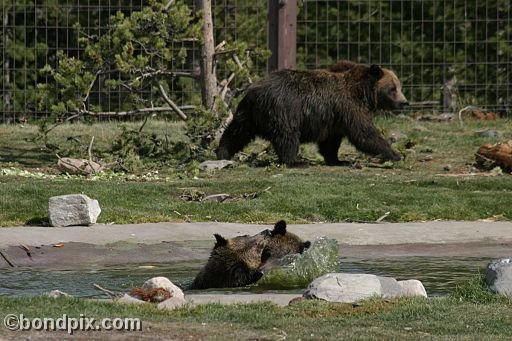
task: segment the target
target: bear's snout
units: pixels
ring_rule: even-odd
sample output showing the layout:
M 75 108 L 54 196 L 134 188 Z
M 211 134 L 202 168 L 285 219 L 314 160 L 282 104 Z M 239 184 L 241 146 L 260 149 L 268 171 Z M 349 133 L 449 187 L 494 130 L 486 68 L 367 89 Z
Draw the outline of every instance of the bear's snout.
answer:
M 407 99 L 405 99 L 399 103 L 400 110 L 401 109 L 402 109 L 409 106 L 409 101 L 408 103 Z

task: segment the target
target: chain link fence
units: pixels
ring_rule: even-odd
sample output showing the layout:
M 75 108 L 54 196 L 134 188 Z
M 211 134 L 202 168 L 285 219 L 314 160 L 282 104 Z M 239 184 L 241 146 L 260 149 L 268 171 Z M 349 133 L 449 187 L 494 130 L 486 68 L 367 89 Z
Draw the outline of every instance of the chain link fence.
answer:
M 405 94 L 414 105 L 413 110 L 455 111 L 467 105 L 471 105 L 508 115 L 512 110 L 512 3 L 508 0 L 483 1 L 479 0 L 314 0 L 299 1 L 297 24 L 297 64 L 299 68 L 321 68 L 342 58 L 365 63 L 375 63 L 395 70 L 402 81 Z M 1 68 L 0 91 L 1 122 L 8 123 L 48 116 L 48 107 L 38 105 L 41 101 L 38 85 L 48 83 L 48 74 L 40 71 L 47 65 L 57 66 L 59 51 L 79 59 L 85 50 L 79 43 L 80 35 L 93 39 L 100 36 L 109 28 L 110 18 L 120 12 L 128 15 L 134 11 L 139 11 L 150 2 L 143 0 L 44 0 L 35 2 L 28 0 L 1 0 L 1 19 L 2 34 L 0 38 Z M 265 48 L 267 44 L 267 1 L 241 0 L 214 0 L 215 42 L 240 40 L 255 48 Z M 91 105 L 101 105 L 105 110 L 114 111 L 130 98 L 128 88 L 107 89 L 102 86 L 107 79 L 95 84 L 89 100 Z M 177 104 L 186 105 L 190 98 L 199 94 L 197 86 L 172 85 L 169 90 Z M 186 64 L 175 65 L 176 71 L 197 72 L 196 42 L 187 42 L 175 47 L 189 50 Z M 264 63 L 258 62 L 252 66 L 260 76 L 267 71 Z M 152 102 L 152 93 L 148 90 L 146 100 Z M 188 5 L 193 6 L 193 0 L 187 0 Z M 107 77 L 117 77 L 115 72 Z

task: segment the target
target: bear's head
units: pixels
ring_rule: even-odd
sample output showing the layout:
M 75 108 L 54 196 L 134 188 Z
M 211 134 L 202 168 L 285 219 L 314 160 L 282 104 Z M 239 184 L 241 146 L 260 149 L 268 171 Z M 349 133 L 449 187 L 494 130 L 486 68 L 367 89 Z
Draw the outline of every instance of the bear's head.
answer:
M 369 72 L 377 76 L 378 80 L 375 87 L 377 99 L 376 109 L 389 110 L 400 109 L 410 104 L 402 92 L 402 89 L 400 81 L 394 72 L 388 69 L 380 67 L 376 65 L 371 65 Z
M 311 246 L 311 241 L 304 241 L 296 235 L 287 231 L 286 228 L 287 226 L 285 221 L 281 220 L 276 223 L 272 231 L 267 230 L 266 244 L 261 255 L 261 264 L 263 265 L 268 262 L 274 260 L 279 259 L 287 255 L 292 254 L 302 253 Z
M 283 221 L 278 221 L 272 230 L 265 230 L 253 236 L 245 235 L 239 236 L 229 239 L 225 238 L 219 234 L 214 234 L 216 242 L 211 252 L 208 262 L 201 270 L 193 281 L 190 287 L 192 289 L 221 288 L 219 287 L 239 287 L 254 283 L 260 279 L 263 274 L 262 270 L 264 266 L 289 254 L 301 253 L 311 245 L 310 241 L 305 242 L 295 235 L 286 231 L 286 223 Z
M 253 236 L 244 235 L 235 237 L 230 239 L 225 238 L 219 234 L 214 234 L 216 241 L 207 266 L 212 267 L 209 270 L 214 277 L 218 276 L 222 276 L 225 281 L 222 286 L 229 287 L 234 287 L 243 286 L 257 281 L 263 275 L 259 269 L 261 265 L 261 256 L 266 245 L 267 241 L 268 232 L 265 231 Z
M 366 84 L 374 91 L 375 95 L 372 105 L 375 109 L 388 110 L 400 109 L 409 104 L 406 98 L 402 92 L 401 82 L 393 71 L 374 64 L 371 65 L 355 63 L 347 60 L 341 60 L 327 68 L 328 72 L 341 73 L 349 72 L 349 78 Z

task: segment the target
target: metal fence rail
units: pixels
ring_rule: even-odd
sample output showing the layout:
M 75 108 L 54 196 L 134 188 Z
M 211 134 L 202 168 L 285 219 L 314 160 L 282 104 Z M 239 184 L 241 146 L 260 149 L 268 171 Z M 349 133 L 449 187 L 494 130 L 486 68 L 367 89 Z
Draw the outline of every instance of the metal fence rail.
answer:
M 512 111 L 512 5 L 510 0 L 483 1 L 478 0 L 303 0 L 299 2 L 297 26 L 297 65 L 301 68 L 320 68 L 342 59 L 377 64 L 394 69 L 400 77 L 409 100 L 417 104 L 413 109 L 435 109 L 441 111 L 453 111 L 466 105 L 473 105 L 509 115 Z M 48 107 L 38 107 L 38 84 L 48 82 L 47 75 L 39 71 L 47 64 L 55 66 L 57 62 L 57 50 L 79 59 L 84 50 L 79 44 L 75 23 L 79 23 L 83 34 L 93 37 L 102 35 L 108 28 L 110 17 L 120 11 L 128 14 L 147 5 L 148 0 L 45 0 L 39 1 L 17 0 L 1 0 L 0 7 L 2 33 L 0 37 L 1 68 L 0 87 L 0 122 L 15 122 L 26 118 L 45 117 L 48 113 Z M 214 0 L 214 21 L 216 42 L 242 40 L 252 47 L 263 48 L 267 46 L 267 2 L 262 0 Z M 126 89 L 104 90 L 99 83 L 91 100 L 101 104 L 108 110 L 116 110 L 127 97 Z M 196 87 L 170 89 L 174 99 L 181 104 L 187 104 L 191 92 L 199 93 Z M 265 64 L 257 63 L 253 66 L 261 76 L 266 72 Z M 194 69 L 196 55 L 192 53 L 186 67 Z M 186 0 L 192 7 L 194 0 Z

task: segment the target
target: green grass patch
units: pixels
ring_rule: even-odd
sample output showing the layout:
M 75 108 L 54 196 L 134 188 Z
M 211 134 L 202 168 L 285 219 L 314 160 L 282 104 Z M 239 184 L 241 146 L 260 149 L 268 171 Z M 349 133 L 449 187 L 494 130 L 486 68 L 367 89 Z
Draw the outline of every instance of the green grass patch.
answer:
M 414 121 L 408 118 L 377 119 L 377 124 L 388 136 L 396 136 L 395 147 L 403 152 L 406 158 L 388 168 L 374 168 L 366 158 L 345 142 L 340 151 L 340 157 L 359 161 L 363 168 L 333 167 L 323 166 L 314 146 L 305 144 L 301 149 L 302 156 L 314 164 L 306 169 L 290 169 L 272 164 L 266 167 L 252 167 L 246 163 L 240 163 L 234 168 L 208 173 L 199 171 L 192 166 L 185 170 L 175 169 L 179 162 L 170 156 L 164 160 L 142 159 L 145 167 L 143 172 L 129 181 L 128 176 L 118 176 L 109 181 L 105 175 L 94 181 L 82 178 L 48 177 L 43 174 L 55 174 L 56 155 L 40 140 L 33 140 L 38 130 L 32 126 L 0 126 L 0 168 L 16 167 L 33 173 L 41 170 L 43 175 L 30 177 L 14 172 L 0 172 L 0 226 L 44 223 L 47 219 L 48 198 L 55 195 L 82 193 L 99 200 L 102 210 L 99 222 L 131 223 L 165 221 L 217 221 L 255 223 L 272 223 L 279 219 L 286 219 L 291 223 L 361 221 L 374 221 L 389 211 L 386 222 L 402 222 L 440 219 L 444 220 L 511 219 L 512 196 L 508 195 L 512 189 L 511 175 L 481 176 L 474 167 L 474 153 L 481 144 L 498 142 L 512 137 L 512 129 L 509 120 L 473 122 L 460 126 L 458 122 L 440 124 Z M 95 125 L 76 124 L 57 127 L 48 144 L 64 146 L 70 135 L 79 136 L 87 148 L 90 136 L 95 135 L 94 154 L 102 160 L 109 160 L 106 152 L 121 130 L 121 124 L 104 123 Z M 149 121 L 144 129 L 155 132 L 159 139 L 172 138 L 178 141 L 186 141 L 181 123 Z M 222 203 L 184 201 L 179 197 L 186 191 L 198 191 L 208 194 L 229 193 L 235 200 Z M 267 145 L 260 140 L 246 148 L 246 153 L 261 152 Z M 484 137 L 478 132 L 491 128 L 498 132 L 498 137 Z M 123 123 L 130 129 L 136 129 L 141 123 Z M 260 193 L 256 198 L 245 198 L 245 194 Z M 139 176 L 148 170 L 153 172 L 151 176 Z M 477 176 L 463 176 L 474 172 Z
M 34 297 L 12 298 L 0 297 L 0 316 L 11 314 L 22 314 L 28 318 L 43 317 L 60 318 L 64 313 L 71 317 L 78 317 L 82 314 L 97 319 L 119 317 L 138 317 L 142 320 L 143 331 L 131 333 L 135 336 L 167 335 L 171 333 L 178 339 L 192 335 L 200 338 L 229 340 L 254 337 L 261 339 L 278 339 L 284 336 L 288 339 L 316 340 L 321 339 L 337 340 L 342 338 L 350 339 L 439 338 L 448 339 L 477 340 L 508 339 L 512 337 L 512 325 L 509 320 L 512 304 L 510 300 L 502 300 L 481 304 L 448 298 L 424 299 L 369 300 L 358 305 L 331 303 L 320 301 L 302 301 L 283 308 L 268 303 L 225 306 L 214 304 L 203 305 L 192 308 L 183 308 L 172 311 L 161 311 L 150 305 L 123 305 L 72 298 L 58 298 Z M 19 334 L 0 329 L 0 335 L 11 337 L 28 334 Z

